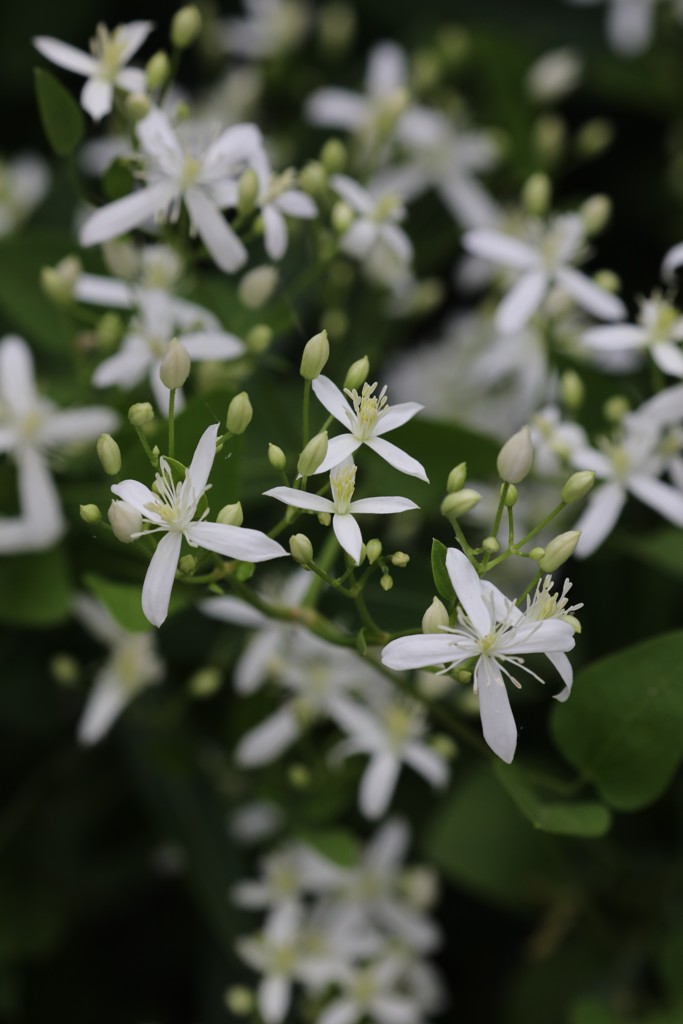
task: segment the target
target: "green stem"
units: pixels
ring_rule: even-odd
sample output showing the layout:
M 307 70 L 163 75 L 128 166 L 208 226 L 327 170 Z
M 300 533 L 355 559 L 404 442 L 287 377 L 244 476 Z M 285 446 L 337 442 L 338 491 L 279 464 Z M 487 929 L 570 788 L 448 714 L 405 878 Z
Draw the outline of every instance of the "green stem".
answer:
M 501 487 L 499 501 L 490 535 L 495 538 L 498 534 L 506 499 L 510 485 L 508 482 L 504 482 Z M 490 552 L 486 551 L 481 566 L 481 573 L 485 572 L 488 566 L 490 558 Z
M 169 394 L 168 427 L 168 451 L 169 457 L 174 458 L 175 434 L 174 414 L 175 406 L 175 389 L 171 388 Z
M 307 378 L 304 383 L 303 410 L 303 438 L 302 451 L 308 442 L 310 435 L 310 407 L 311 381 Z
M 152 467 L 156 469 L 158 465 L 158 461 L 155 457 L 141 427 L 137 426 L 135 428 L 139 440 L 147 457 L 151 463 Z

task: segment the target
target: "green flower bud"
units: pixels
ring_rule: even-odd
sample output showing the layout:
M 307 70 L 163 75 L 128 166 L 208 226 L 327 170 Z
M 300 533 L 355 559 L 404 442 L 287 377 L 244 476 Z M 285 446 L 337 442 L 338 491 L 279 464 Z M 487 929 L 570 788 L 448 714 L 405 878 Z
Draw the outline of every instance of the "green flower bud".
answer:
M 518 498 L 518 491 L 516 487 L 511 483 L 508 487 L 506 495 L 504 502 L 505 507 L 510 508 L 514 507 L 517 502 Z
M 178 567 L 181 572 L 187 575 L 193 574 L 196 570 L 197 566 L 197 559 L 192 554 L 188 554 L 181 557 L 178 564 Z
M 327 182 L 327 175 L 321 163 L 314 160 L 309 162 L 299 171 L 298 178 L 298 185 L 304 191 L 313 196 L 319 196 L 325 187 Z
M 142 518 L 140 513 L 125 501 L 121 500 L 112 500 L 107 515 L 114 535 L 121 543 L 131 543 L 136 539 L 135 535 L 142 531 Z
M 123 334 L 123 322 L 120 316 L 113 312 L 107 312 L 99 320 L 96 329 L 95 334 L 98 347 L 106 351 L 114 348 L 117 344 Z
M 60 306 L 68 305 L 72 301 L 76 283 L 82 272 L 82 265 L 80 260 L 74 255 L 63 257 L 54 267 L 45 266 L 40 271 L 40 284 L 45 295 L 56 304 Z
M 329 359 L 330 352 L 327 331 L 323 330 L 308 340 L 304 348 L 300 365 L 300 375 L 307 380 L 314 380 L 319 376 Z
M 161 89 L 167 82 L 171 73 L 171 65 L 168 55 L 165 51 L 160 50 L 149 59 L 145 67 L 146 82 L 150 89 Z
M 567 125 L 563 118 L 555 114 L 548 114 L 538 118 L 534 126 L 533 134 L 535 147 L 540 158 L 546 163 L 553 164 L 559 160 L 565 150 L 567 141 Z
M 444 759 L 448 761 L 454 760 L 458 753 L 458 747 L 455 741 L 448 735 L 441 733 L 435 735 L 431 738 L 430 745 L 435 752 Z
M 238 286 L 238 296 L 243 305 L 250 309 L 256 310 L 265 306 L 272 296 L 278 284 L 279 276 L 277 269 L 273 266 L 265 264 L 251 269 L 242 276 Z
M 297 464 L 297 470 L 300 475 L 304 477 L 308 477 L 316 471 L 323 461 L 327 453 L 328 443 L 328 436 L 327 431 L 323 431 L 312 438 L 304 448 L 299 457 Z
M 92 525 L 99 523 L 103 517 L 98 506 L 94 504 L 81 504 L 79 507 L 80 518 L 87 524 Z
M 331 514 L 328 512 L 322 512 L 317 515 L 318 522 L 325 527 L 329 527 L 331 523 Z
M 227 430 L 234 435 L 240 435 L 245 432 L 252 420 L 253 416 L 253 409 L 247 392 L 243 391 L 236 395 L 231 401 L 228 408 L 226 420 Z
M 222 673 L 218 668 L 212 667 L 204 667 L 193 674 L 188 683 L 188 691 L 191 696 L 196 699 L 205 699 L 211 697 L 221 688 L 222 682 Z
M 268 459 L 271 466 L 279 472 L 283 472 L 286 467 L 286 456 L 283 450 L 278 446 L 272 443 L 269 443 L 268 448 Z
M 373 565 L 382 554 L 382 544 L 380 540 L 376 538 L 373 538 L 368 541 L 366 545 L 366 555 L 369 563 Z
M 223 525 L 227 525 L 241 527 L 244 521 L 243 509 L 240 501 L 226 505 L 218 512 L 216 521 Z
M 583 403 L 585 396 L 585 387 L 582 379 L 576 371 L 572 370 L 566 370 L 562 375 L 560 379 L 560 396 L 563 403 L 568 409 L 574 411 L 580 408 Z
M 603 231 L 611 219 L 613 207 L 612 201 L 609 196 L 602 194 L 596 194 L 586 199 L 582 204 L 579 211 L 588 235 L 596 235 Z
M 136 122 L 142 119 L 150 112 L 152 105 L 148 96 L 144 93 L 137 92 L 133 93 L 128 93 L 125 98 L 125 111 L 127 116 L 131 121 Z
M 255 1005 L 255 999 L 253 991 L 243 986 L 233 986 L 226 990 L 224 997 L 225 1004 L 228 1010 L 235 1016 L 248 1016 L 253 1012 Z
M 290 536 L 289 542 L 289 546 L 292 557 L 296 562 L 304 566 L 309 565 L 313 560 L 313 550 L 311 541 L 303 532 Z
M 364 356 L 352 363 L 348 370 L 345 378 L 343 384 L 344 389 L 353 390 L 359 390 L 367 380 L 370 368 L 368 356 Z
M 600 269 L 594 273 L 593 278 L 596 284 L 608 291 L 617 294 L 621 289 L 622 283 L 620 278 L 612 269 Z
M 511 437 L 502 447 L 497 457 L 497 468 L 500 478 L 507 483 L 516 484 L 522 481 L 530 472 L 533 464 L 534 452 L 529 427 L 525 426 Z
M 128 411 L 128 421 L 135 427 L 141 427 L 152 421 L 155 415 L 152 405 L 148 402 L 142 402 L 131 405 Z
M 581 155 L 592 158 L 601 154 L 611 145 L 615 137 L 615 126 L 605 118 L 594 118 L 584 123 L 577 132 L 575 142 L 577 150 Z
M 191 365 L 190 357 L 187 351 L 175 337 L 170 342 L 166 353 L 160 365 L 159 376 L 164 386 L 170 390 L 174 390 L 183 386 L 189 377 Z
M 96 445 L 97 454 L 105 474 L 114 476 L 120 472 L 122 463 L 120 449 L 118 445 L 111 435 L 107 434 L 101 434 Z
M 345 168 L 348 157 L 347 150 L 343 142 L 336 138 L 331 138 L 326 141 L 321 150 L 320 155 L 321 162 L 326 172 L 330 174 L 337 173 L 341 171 Z
M 351 226 L 356 218 L 355 212 L 351 206 L 343 200 L 339 200 L 334 204 L 331 214 L 331 224 L 335 232 L 341 235 L 345 233 Z
M 202 29 L 202 17 L 197 5 L 191 4 L 183 7 L 176 12 L 172 19 L 170 35 L 172 45 L 178 49 L 187 49 L 199 36 Z
M 530 550 L 529 555 L 531 559 L 538 562 L 545 554 L 545 548 L 538 546 Z
M 386 572 L 380 579 L 380 585 L 382 589 L 387 592 L 393 588 L 394 582 L 392 577 Z
M 249 330 L 245 340 L 249 351 L 254 354 L 258 355 L 263 353 L 270 347 L 273 336 L 272 328 L 265 324 L 257 324 Z
M 500 549 L 500 544 L 496 537 L 492 536 L 487 536 L 482 542 L 482 546 L 485 551 L 491 554 L 496 554 Z
M 58 652 L 52 656 L 49 662 L 49 668 L 52 676 L 58 684 L 67 687 L 72 687 L 78 684 L 80 677 L 80 665 L 74 656 L 65 652 Z
M 293 788 L 300 789 L 305 789 L 309 787 L 311 783 L 311 773 L 307 766 L 301 763 L 291 764 L 288 770 L 288 781 Z
M 317 26 L 318 34 L 322 49 L 336 54 L 346 49 L 352 40 L 356 27 L 356 14 L 352 5 L 338 0 L 330 0 L 320 7 Z
M 450 520 L 456 520 L 468 512 L 476 506 L 481 499 L 481 494 L 475 490 L 470 488 L 466 488 L 457 492 L 447 495 L 442 502 L 440 508 L 441 514 Z
M 446 491 L 450 494 L 461 490 L 466 480 L 467 474 L 467 462 L 461 462 L 450 471 L 447 481 Z
M 552 184 L 546 173 L 538 172 L 529 177 L 524 184 L 522 191 L 522 203 L 531 215 L 542 217 L 547 213 L 552 202 Z
M 581 499 L 587 495 L 594 485 L 596 476 L 595 472 L 586 470 L 576 472 L 570 476 L 562 488 L 561 495 L 563 501 L 568 504 Z
M 472 682 L 473 674 L 471 670 L 464 669 L 456 670 L 455 677 L 456 681 L 462 685 L 467 685 Z
M 569 559 L 574 551 L 581 535 L 581 531 L 574 530 L 563 533 L 556 537 L 546 546 L 544 555 L 539 560 L 538 565 L 543 572 L 552 573 Z
M 239 213 L 243 215 L 251 213 L 255 208 L 259 193 L 259 182 L 258 177 L 254 169 L 250 167 L 243 172 L 239 180 L 238 191 L 238 201 L 237 208 Z
M 623 395 L 614 395 L 605 401 L 602 409 L 604 417 L 611 423 L 619 423 L 630 410 L 631 406 L 627 397 Z
M 422 632 L 428 634 L 437 634 L 442 632 L 442 627 L 447 627 L 449 624 L 449 617 L 448 612 L 445 606 L 438 597 L 434 597 L 431 604 L 422 617 Z
M 398 551 L 391 555 L 390 561 L 393 565 L 400 568 L 405 568 L 409 563 L 410 557 L 406 552 Z

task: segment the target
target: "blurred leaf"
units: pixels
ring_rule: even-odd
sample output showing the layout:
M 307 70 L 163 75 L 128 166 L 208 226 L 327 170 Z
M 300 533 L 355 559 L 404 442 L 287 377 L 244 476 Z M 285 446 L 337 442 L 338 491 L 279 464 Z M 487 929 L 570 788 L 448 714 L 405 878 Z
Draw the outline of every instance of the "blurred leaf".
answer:
M 667 786 L 683 753 L 683 677 L 680 672 L 683 659 L 683 632 L 677 632 L 649 640 L 601 660 L 582 671 L 576 679 L 571 701 L 554 709 L 551 731 L 561 751 L 586 779 L 594 783 L 607 801 L 620 810 L 636 810 L 654 801 Z
M 100 600 L 122 628 L 131 632 L 148 632 L 152 627 L 141 609 L 141 586 L 111 582 L 93 574 L 87 574 L 83 580 L 93 595 Z M 194 596 L 190 588 L 175 584 L 169 604 L 169 617 L 191 605 Z
M 431 568 L 435 586 L 442 598 L 450 604 L 453 604 L 456 600 L 456 595 L 445 564 L 447 549 L 445 545 L 437 539 L 433 539 L 431 551 Z
M 43 266 L 55 264 L 73 245 L 73 239 L 69 233 L 39 230 L 26 230 L 20 235 L 0 241 L 0 308 L 12 329 L 24 332 L 30 343 L 62 356 L 66 355 L 69 343 L 64 327 L 64 323 L 40 288 L 40 271 Z
M 67 89 L 48 71 L 42 68 L 35 68 L 34 77 L 37 100 L 42 124 L 50 145 L 59 156 L 67 156 L 75 149 L 84 134 L 85 126 L 85 118 L 78 104 Z
M 52 950 L 59 941 L 63 930 L 64 919 L 61 894 L 43 880 L 42 886 L 37 886 L 34 879 L 32 885 L 26 880 L 20 884 L 16 868 L 11 872 L 0 871 L 0 963 L 20 960 L 27 957 L 41 956 Z
M 68 562 L 63 548 L 59 546 L 44 552 L 14 556 L 0 559 L 0 621 L 10 624 L 37 627 L 51 626 L 67 619 L 70 612 L 70 583 Z
M 106 198 L 112 201 L 124 197 L 133 191 L 135 186 L 135 180 L 130 167 L 123 160 L 116 158 L 109 167 L 102 178 L 102 189 Z
M 596 801 L 587 801 L 557 800 L 555 795 L 539 793 L 537 781 L 532 787 L 522 768 L 514 764 L 509 765 L 498 761 L 494 768 L 495 775 L 524 816 L 539 830 L 553 833 L 587 837 L 598 837 L 603 835 L 609 830 L 611 823 L 611 814 L 605 806 Z
M 670 998 L 679 1002 L 683 1001 L 683 973 L 680 968 L 683 963 L 683 927 L 679 927 L 665 937 L 658 960 L 659 973 L 665 988 Z
M 359 863 L 359 844 L 357 838 L 347 831 L 340 829 L 326 829 L 322 831 L 302 833 L 301 839 L 312 847 L 326 859 L 344 867 L 352 867 Z
M 641 536 L 633 534 L 628 537 L 620 547 L 624 553 L 679 579 L 683 578 L 683 531 L 673 527 L 666 527 Z

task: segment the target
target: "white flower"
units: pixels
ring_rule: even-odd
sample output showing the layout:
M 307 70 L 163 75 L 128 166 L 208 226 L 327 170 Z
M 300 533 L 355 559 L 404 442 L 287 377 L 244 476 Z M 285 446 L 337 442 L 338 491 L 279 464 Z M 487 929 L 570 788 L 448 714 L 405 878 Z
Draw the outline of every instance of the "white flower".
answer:
M 330 178 L 330 186 L 359 216 L 340 238 L 340 249 L 360 262 L 373 280 L 385 285 L 394 285 L 409 275 L 409 267 L 413 258 L 413 248 L 411 240 L 399 225 L 405 217 L 405 208 L 402 199 L 395 193 L 378 192 L 374 193 L 346 175 L 336 174 Z
M 575 6 L 594 6 L 602 2 L 607 3 L 606 24 L 606 33 L 609 44 L 619 54 L 630 57 L 639 55 L 647 49 L 651 41 L 655 25 L 655 10 L 658 0 L 567 0 Z M 679 16 L 683 15 L 683 10 L 674 4 L 673 9 Z
M 303 912 L 301 906 L 288 901 L 270 915 L 261 935 L 239 940 L 237 944 L 237 951 L 248 965 L 265 975 L 258 988 L 257 1000 L 259 1012 L 265 1024 L 280 1024 L 287 1016 L 290 1007 L 292 983 L 297 978 L 306 958 L 302 940 Z
M 365 445 L 402 473 L 429 482 L 423 466 L 399 448 L 386 440 L 383 435 L 405 424 L 424 407 L 411 401 L 391 406 L 386 397 L 386 386 L 377 393 L 378 383 L 364 384 L 360 394 L 354 389 L 343 392 L 326 376 L 320 375 L 312 383 L 314 393 L 326 410 L 339 422 L 348 429 L 348 433 L 344 433 L 330 439 L 326 456 L 315 473 L 328 472 Z
M 641 300 L 637 324 L 621 324 L 592 328 L 582 334 L 581 341 L 589 351 L 601 354 L 640 352 L 649 350 L 653 360 L 664 373 L 679 378 L 683 377 L 683 354 L 678 344 L 683 340 L 683 314 L 656 291 L 650 298 Z
M 42 200 L 47 192 L 50 182 L 50 174 L 46 162 L 36 154 L 24 153 L 10 159 L 0 161 L 0 237 L 4 237 L 13 231 L 26 219 Z
M 282 847 L 260 861 L 260 879 L 256 881 L 243 881 L 234 886 L 231 895 L 234 902 L 241 907 L 254 910 L 271 910 L 292 902 L 296 903 L 305 894 L 316 894 L 331 891 L 338 883 L 338 870 L 323 858 L 312 854 L 304 844 L 292 843 Z
M 484 738 L 493 751 L 503 760 L 510 763 L 514 757 L 517 733 L 504 678 L 519 686 L 507 665 L 538 678 L 524 663 L 522 655 L 532 653 L 552 655 L 569 651 L 574 647 L 574 629 L 568 622 L 551 619 L 535 619 L 524 614 L 491 583 L 480 580 L 476 570 L 462 552 L 450 547 L 447 554 L 446 567 L 460 603 L 457 627 L 445 629 L 443 635 L 427 634 L 400 638 L 389 643 L 382 652 L 382 662 L 391 669 L 402 670 L 444 665 L 447 672 L 475 657 L 474 688 L 478 696 Z
M 288 231 L 285 216 L 306 219 L 316 218 L 318 211 L 317 206 L 308 194 L 294 187 L 295 177 L 294 172 L 290 170 L 276 176 L 272 174 L 264 154 L 263 160 L 257 162 L 255 167 L 259 182 L 259 192 L 257 201 L 263 220 L 264 243 L 267 254 L 273 260 L 278 261 L 285 255 L 288 245 Z
M 535 475 L 542 477 L 556 477 L 566 470 L 575 452 L 588 446 L 588 439 L 584 427 L 572 421 L 563 420 L 560 408 L 555 405 L 548 405 L 537 411 L 531 419 L 531 429 L 535 455 L 534 467 Z
M 44 549 L 52 545 L 64 532 L 64 522 L 59 496 L 48 465 L 48 457 L 50 453 L 97 437 L 115 430 L 118 424 L 118 414 L 103 406 L 63 409 L 38 394 L 35 383 L 33 361 L 30 349 L 22 338 L 10 334 L 0 342 L 0 452 L 10 453 L 16 463 L 21 514 L 19 518 L 0 520 L 0 551 L 7 553 Z
M 402 990 L 406 965 L 402 957 L 389 955 L 384 958 L 364 966 L 340 965 L 338 981 L 342 991 L 340 995 L 331 1001 L 317 1019 L 317 1024 L 354 1024 L 368 1020 L 377 1024 L 422 1024 L 423 1016 L 421 1006 Z
M 275 487 L 263 493 L 290 506 L 319 513 L 326 512 L 332 515 L 332 526 L 339 543 L 356 564 L 360 563 L 363 540 L 360 529 L 354 517 L 357 513 L 380 514 L 391 514 L 419 508 L 412 500 L 396 496 L 369 498 L 353 500 L 355 485 L 356 468 L 350 456 L 333 469 L 330 475 L 332 499 L 288 487 Z
M 183 146 L 168 117 L 161 110 L 153 109 L 135 128 L 144 159 L 141 176 L 145 182 L 144 187 L 99 209 L 88 218 L 81 228 L 80 241 L 83 246 L 92 246 L 124 234 L 154 217 L 173 220 L 179 215 L 181 204 L 186 206 L 193 231 L 197 232 L 218 267 L 232 273 L 245 263 L 247 255 L 244 245 L 226 221 L 220 210 L 234 203 L 236 182 L 244 169 L 252 162 L 262 143 L 261 133 L 254 124 L 240 124 L 227 129 L 209 145 Z
M 108 659 L 97 672 L 78 726 L 78 740 L 87 745 L 96 743 L 107 733 L 115 721 L 133 699 L 146 688 L 161 681 L 164 675 L 164 665 L 157 652 L 154 632 L 130 632 L 121 627 L 101 603 L 85 595 L 78 595 L 73 603 L 76 616 L 95 638 L 110 649 Z
M 306 5 L 296 0 L 243 0 L 245 17 L 224 19 L 220 26 L 221 41 L 227 52 L 250 59 L 264 59 L 289 52 L 297 47 L 303 39 L 308 28 L 310 17 Z
M 205 521 L 208 510 L 198 520 L 194 520 L 198 505 L 207 488 L 207 482 L 215 458 L 218 425 L 211 425 L 202 435 L 182 483 L 175 483 L 171 465 L 162 456 L 155 482 L 157 494 L 136 480 L 126 480 L 112 486 L 112 492 L 137 510 L 152 527 L 145 534 L 160 532 L 164 534 L 157 547 L 147 570 L 142 593 L 142 609 L 152 625 L 160 626 L 167 617 L 170 596 L 184 537 L 192 547 L 200 547 L 230 558 L 258 562 L 286 555 L 285 549 L 260 531 Z
M 97 26 L 95 37 L 91 41 L 91 54 L 87 53 L 52 37 L 38 36 L 32 42 L 41 55 L 60 67 L 86 77 L 80 98 L 81 104 L 94 121 L 99 121 L 112 110 L 115 87 L 127 92 L 144 92 L 146 87 L 144 70 L 127 67 L 128 62 L 144 43 L 155 25 L 149 21 L 135 21 L 116 27 L 111 33 L 102 23 Z
M 93 386 L 100 388 L 118 386 L 127 390 L 136 386 L 144 377 L 148 376 L 157 406 L 165 414 L 168 408 L 168 391 L 159 378 L 159 370 L 170 343 L 175 338 L 181 343 L 192 361 L 233 359 L 245 353 L 244 343 L 233 334 L 224 331 L 214 315 L 201 307 L 176 298 L 161 290 L 141 290 L 137 293 L 137 310 L 123 339 L 119 352 L 105 359 L 96 369 L 92 378 Z M 94 299 L 95 289 L 92 277 L 89 282 L 90 302 Z
M 578 52 L 570 47 L 565 46 L 543 53 L 528 69 L 525 80 L 527 92 L 538 103 L 552 103 L 562 100 L 579 86 L 583 72 L 583 62 Z
M 573 214 L 563 214 L 552 217 L 546 225 L 540 221 L 535 222 L 535 238 L 524 241 L 499 231 L 485 228 L 468 231 L 463 238 L 463 246 L 470 253 L 494 263 L 522 271 L 517 281 L 499 305 L 496 314 L 496 326 L 505 333 L 520 330 L 542 305 L 552 285 L 557 285 L 569 294 L 579 306 L 599 318 L 609 320 L 617 320 L 626 316 L 626 308 L 619 298 L 596 284 L 572 265 L 584 256 L 585 228 L 580 216 Z

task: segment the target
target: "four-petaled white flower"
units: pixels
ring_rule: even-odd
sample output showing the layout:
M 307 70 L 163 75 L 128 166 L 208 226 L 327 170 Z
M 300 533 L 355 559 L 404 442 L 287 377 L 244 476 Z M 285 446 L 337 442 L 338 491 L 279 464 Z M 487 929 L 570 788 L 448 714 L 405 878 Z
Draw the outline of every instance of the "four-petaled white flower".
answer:
M 357 468 L 350 457 L 339 464 L 330 474 L 332 499 L 289 487 L 275 487 L 263 493 L 290 506 L 319 513 L 328 513 L 332 515 L 332 525 L 339 543 L 356 564 L 360 563 L 363 540 L 360 529 L 353 515 L 362 513 L 375 514 L 392 514 L 419 508 L 412 500 L 397 496 L 368 498 L 353 500 Z
M 404 230 L 399 226 L 405 217 L 405 206 L 403 200 L 395 193 L 373 192 L 365 188 L 347 175 L 335 174 L 330 179 L 330 186 L 358 215 L 356 219 L 340 238 L 340 248 L 363 265 L 372 279 L 389 286 L 406 279 L 413 256 L 412 242 Z
M 496 325 L 504 333 L 519 331 L 540 308 L 552 286 L 556 285 L 569 294 L 581 308 L 601 319 L 618 320 L 626 316 L 626 308 L 619 298 L 598 285 L 572 265 L 585 257 L 585 225 L 577 214 L 563 214 L 552 217 L 546 224 L 541 221 L 533 222 L 531 236 L 526 242 L 503 232 L 487 228 L 474 229 L 463 236 L 463 245 L 467 252 L 496 264 L 521 271 L 521 275 L 499 305 L 496 314 Z
M 592 328 L 584 332 L 581 337 L 582 344 L 593 353 L 602 354 L 640 352 L 649 350 L 653 360 L 662 371 L 670 376 L 683 377 L 683 353 L 678 345 L 683 339 L 683 316 L 680 311 L 656 291 L 650 298 L 641 300 L 637 324 L 617 324 Z
M 618 53 L 624 56 L 633 57 L 643 53 L 651 43 L 655 24 L 655 10 L 658 0 L 567 0 L 575 6 L 594 6 L 605 1 L 607 6 L 606 19 L 606 34 L 609 45 Z M 683 14 L 683 10 L 678 2 L 671 5 L 674 12 L 680 18 Z
M 254 124 L 242 124 L 228 128 L 209 145 L 184 146 L 166 114 L 154 108 L 135 128 L 144 159 L 141 176 L 145 182 L 144 187 L 99 209 L 86 220 L 81 229 L 79 242 L 87 247 L 118 237 L 143 224 L 153 217 L 173 219 L 178 217 L 182 202 L 186 206 L 192 228 L 199 236 L 219 268 L 231 273 L 246 263 L 247 251 L 220 211 L 234 203 L 235 183 L 244 169 L 251 164 L 262 144 L 262 135 Z
M 195 520 L 198 504 L 208 487 L 207 482 L 215 458 L 218 425 L 212 425 L 203 433 L 183 482 L 175 482 L 171 465 L 162 456 L 155 482 L 156 493 L 138 481 L 126 480 L 112 486 L 113 493 L 136 509 L 151 527 L 145 534 L 160 532 L 164 534 L 158 545 L 147 570 L 142 593 L 142 609 L 152 625 L 159 626 L 166 620 L 170 597 L 184 536 L 190 546 L 203 548 L 227 557 L 252 562 L 260 562 L 285 555 L 286 551 L 275 541 L 256 530 L 205 521 L 208 510 Z
M 519 686 L 508 666 L 513 670 L 521 669 L 538 678 L 524 663 L 523 654 L 542 653 L 554 657 L 574 648 L 574 626 L 569 622 L 552 616 L 544 618 L 535 605 L 533 613 L 523 613 L 491 583 L 480 579 L 475 568 L 461 551 L 451 548 L 447 552 L 446 567 L 460 603 L 457 627 L 444 627 L 443 633 L 402 637 L 389 643 L 382 651 L 382 661 L 387 667 L 397 670 L 444 666 L 446 672 L 475 658 L 474 689 L 478 695 L 484 739 L 501 760 L 511 763 L 515 753 L 517 732 L 504 677 Z M 555 658 L 554 663 L 568 687 L 571 682 L 570 667 Z
M 128 62 L 144 43 L 154 27 L 151 21 L 135 21 L 118 26 L 111 32 L 102 24 L 97 25 L 95 37 L 91 41 L 91 54 L 87 53 L 52 37 L 40 36 L 34 38 L 33 43 L 40 54 L 58 66 L 87 78 L 80 96 L 81 105 L 96 122 L 112 111 L 115 87 L 127 92 L 144 92 L 146 88 L 145 72 L 140 69 L 127 67 Z
M 116 430 L 120 417 L 112 410 L 103 406 L 61 409 L 37 392 L 31 351 L 25 341 L 17 336 L 6 336 L 0 344 L 0 452 L 11 453 L 16 464 L 20 511 L 19 517 L 0 520 L 0 552 L 9 553 L 44 549 L 55 543 L 63 533 L 65 526 L 59 496 L 48 465 L 48 457 L 51 452 L 94 439 L 100 434 Z
M 349 431 L 330 439 L 326 456 L 315 473 L 327 472 L 350 456 L 361 446 L 365 445 L 402 473 L 429 482 L 424 467 L 401 449 L 386 440 L 383 435 L 403 425 L 422 410 L 423 406 L 414 402 L 407 402 L 392 406 L 388 403 L 385 386 L 377 393 L 378 383 L 364 384 L 360 393 L 355 389 L 342 391 L 326 376 L 320 375 L 312 383 L 314 393 L 326 410 Z
M 27 218 L 43 199 L 49 187 L 51 178 L 47 163 L 35 153 L 23 153 L 7 160 L 0 160 L 0 237 L 4 237 L 13 231 Z

